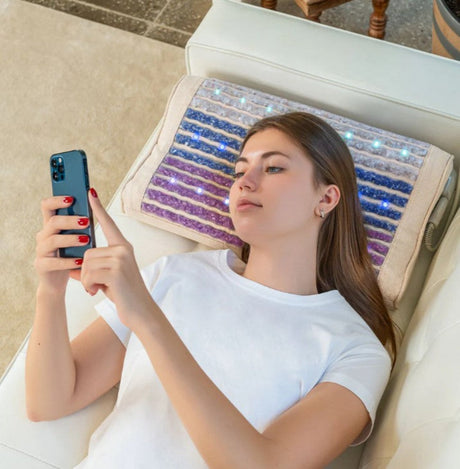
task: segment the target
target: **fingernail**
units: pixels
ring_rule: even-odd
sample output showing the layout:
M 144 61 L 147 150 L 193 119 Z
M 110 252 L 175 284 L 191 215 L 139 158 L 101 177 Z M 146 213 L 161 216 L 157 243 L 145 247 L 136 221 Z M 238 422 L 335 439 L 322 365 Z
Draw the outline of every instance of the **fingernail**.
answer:
M 87 244 L 89 241 L 89 236 L 85 235 L 82 235 L 78 237 L 79 242 L 82 243 Z
M 63 203 L 68 204 L 72 203 L 74 199 L 72 198 L 74 197 L 68 196 L 66 197 L 64 197 L 63 202 Z
M 91 188 L 90 191 L 91 195 L 95 198 L 98 198 L 98 195 L 95 189 L 93 188 Z
M 89 219 L 87 218 L 81 218 L 78 220 L 78 224 L 81 226 L 85 226 L 89 223 Z
M 74 261 L 76 265 L 80 265 L 79 266 L 83 264 L 83 259 L 75 259 L 75 261 Z

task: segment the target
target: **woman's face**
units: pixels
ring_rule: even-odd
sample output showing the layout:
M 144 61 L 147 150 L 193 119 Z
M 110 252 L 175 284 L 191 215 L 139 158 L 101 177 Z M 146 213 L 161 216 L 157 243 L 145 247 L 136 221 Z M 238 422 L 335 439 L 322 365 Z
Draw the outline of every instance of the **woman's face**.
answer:
M 302 149 L 288 136 L 279 130 L 270 127 L 253 135 L 247 142 L 235 166 L 235 181 L 230 190 L 230 213 L 237 233 L 241 239 L 252 245 L 273 241 L 292 242 L 305 236 L 317 235 L 320 224 L 317 216 L 314 211 L 320 203 L 322 186 L 316 187 L 314 180 L 314 170 L 313 165 Z

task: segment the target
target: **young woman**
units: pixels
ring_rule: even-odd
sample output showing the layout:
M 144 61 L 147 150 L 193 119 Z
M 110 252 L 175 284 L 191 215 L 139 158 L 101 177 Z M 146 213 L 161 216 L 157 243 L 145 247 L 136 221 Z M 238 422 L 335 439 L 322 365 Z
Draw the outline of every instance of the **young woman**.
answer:
M 389 376 L 392 363 L 384 345 L 394 349 L 394 333 L 369 259 L 351 155 L 338 134 L 322 120 L 306 113 L 292 113 L 263 119 L 248 132 L 235 167 L 235 181 L 230 191 L 230 212 L 237 233 L 246 243 L 243 263 L 231 250 L 207 251 L 164 257 L 140 273 L 131 247 L 102 206 L 93 189 L 89 200 L 108 242 L 108 247 L 89 249 L 82 260 L 57 258 L 57 248 L 79 244 L 78 236 L 59 234 L 62 229 L 78 228 L 79 217 L 58 217 L 54 211 L 72 202 L 55 196 L 42 202 L 44 227 L 37 237 L 36 267 L 39 275 L 36 316 L 28 349 L 26 377 L 28 415 L 34 421 L 58 418 L 82 408 L 121 381 L 116 407 L 91 438 L 89 454 L 78 468 L 233 468 L 322 468 L 350 445 L 360 443 L 369 436 L 379 401 Z M 64 295 L 69 276 L 78 278 L 91 296 L 101 289 L 108 299 L 97 308 L 101 316 L 70 343 L 67 334 Z

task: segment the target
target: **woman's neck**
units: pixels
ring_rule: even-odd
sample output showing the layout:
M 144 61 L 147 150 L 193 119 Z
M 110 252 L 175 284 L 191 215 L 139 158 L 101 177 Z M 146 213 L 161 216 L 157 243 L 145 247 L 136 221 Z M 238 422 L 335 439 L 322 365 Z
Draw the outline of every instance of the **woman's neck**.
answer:
M 305 249 L 300 252 L 286 247 L 278 249 L 267 249 L 251 246 L 248 262 L 243 275 L 244 277 L 268 287 L 288 293 L 300 295 L 310 295 L 318 293 L 316 285 L 316 249 Z

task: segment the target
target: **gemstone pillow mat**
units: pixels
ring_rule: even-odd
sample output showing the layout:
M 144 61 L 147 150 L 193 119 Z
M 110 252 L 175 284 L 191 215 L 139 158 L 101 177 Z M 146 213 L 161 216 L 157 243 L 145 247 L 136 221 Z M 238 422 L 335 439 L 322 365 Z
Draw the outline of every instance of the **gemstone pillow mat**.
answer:
M 240 145 L 249 127 L 258 120 L 266 116 L 294 111 L 305 111 L 319 116 L 331 125 L 342 137 L 348 146 L 354 160 L 359 192 L 368 238 L 368 248 L 388 307 L 395 308 L 403 293 L 421 245 L 427 220 L 452 170 L 453 157 L 433 145 L 367 125 L 317 108 L 235 84 L 215 79 L 185 76 L 176 86 L 169 100 L 158 137 L 150 153 L 123 189 L 122 199 L 125 212 L 142 221 L 215 248 L 229 247 L 237 251 L 243 244 L 234 232 L 228 209 L 228 192 L 233 180 L 234 162 L 238 155 Z

